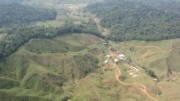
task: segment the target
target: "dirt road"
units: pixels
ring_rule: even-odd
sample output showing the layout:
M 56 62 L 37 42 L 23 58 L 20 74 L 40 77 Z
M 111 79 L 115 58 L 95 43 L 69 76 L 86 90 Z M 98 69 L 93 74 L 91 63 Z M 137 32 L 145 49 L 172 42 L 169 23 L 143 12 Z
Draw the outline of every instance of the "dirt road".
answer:
M 119 69 L 117 64 L 112 62 L 112 59 L 110 62 L 112 66 L 113 70 L 114 68 L 115 73 L 115 77 L 118 82 L 123 85 L 128 86 L 140 86 L 137 88 L 141 91 L 153 101 L 158 101 L 158 100 L 150 95 L 147 91 L 147 89 L 145 85 L 138 83 L 126 83 L 120 80 L 121 74 L 121 73 L 120 69 Z M 112 58 L 113 57 L 115 56 L 115 52 L 114 54 L 110 49 L 109 52 Z

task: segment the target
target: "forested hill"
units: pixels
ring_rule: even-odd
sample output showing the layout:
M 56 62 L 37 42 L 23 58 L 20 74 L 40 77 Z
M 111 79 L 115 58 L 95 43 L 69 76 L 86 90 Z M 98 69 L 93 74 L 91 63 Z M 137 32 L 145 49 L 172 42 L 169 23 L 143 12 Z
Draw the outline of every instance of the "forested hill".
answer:
M 111 29 L 111 33 L 109 36 L 111 39 L 119 41 L 130 40 L 142 40 L 151 41 L 164 39 L 179 38 L 180 36 L 180 12 L 178 8 L 180 8 L 180 4 L 179 0 L 172 0 L 171 2 L 167 0 L 107 0 L 104 2 L 98 3 L 91 5 L 87 7 L 87 10 L 94 14 L 95 14 L 101 19 L 101 23 L 103 27 L 109 28 Z
M 9 3 L 5 2 L 7 3 L 0 3 L 0 26 L 15 24 L 30 23 L 28 22 L 40 21 L 51 20 L 56 18 L 56 11 L 51 9 L 48 9 L 36 8 L 15 3 Z

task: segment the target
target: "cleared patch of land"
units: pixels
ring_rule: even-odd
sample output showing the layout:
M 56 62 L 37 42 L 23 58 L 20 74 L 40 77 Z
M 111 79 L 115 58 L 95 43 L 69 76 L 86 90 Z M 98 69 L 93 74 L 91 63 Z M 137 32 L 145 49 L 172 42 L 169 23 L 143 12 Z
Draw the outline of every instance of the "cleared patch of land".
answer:
M 178 48 L 180 44 L 179 45 L 180 40 L 179 39 L 176 39 L 172 40 L 168 40 L 152 42 L 137 41 L 133 41 L 123 42 L 118 45 L 120 50 L 124 50 L 124 53 L 128 55 L 132 59 L 132 63 L 131 64 L 146 68 L 153 71 L 157 76 L 159 80 L 156 84 L 159 89 L 161 92 L 161 94 L 156 97 L 161 101 L 166 101 L 170 100 L 177 101 L 179 98 L 176 93 L 180 90 L 180 88 L 178 87 L 177 87 L 180 82 L 178 79 L 179 77 L 179 62 L 178 62 L 180 58 L 179 59 L 180 53 L 179 55 L 180 49 Z M 162 85 L 167 86 L 169 86 L 169 88 L 167 87 L 162 87 Z M 143 80 L 143 82 L 148 82 L 144 80 Z M 172 90 L 171 91 L 170 88 L 172 87 Z M 165 91 L 168 90 L 172 92 Z M 177 89 L 175 90 L 173 90 L 173 89 Z M 166 97 L 164 96 L 165 94 L 166 96 Z

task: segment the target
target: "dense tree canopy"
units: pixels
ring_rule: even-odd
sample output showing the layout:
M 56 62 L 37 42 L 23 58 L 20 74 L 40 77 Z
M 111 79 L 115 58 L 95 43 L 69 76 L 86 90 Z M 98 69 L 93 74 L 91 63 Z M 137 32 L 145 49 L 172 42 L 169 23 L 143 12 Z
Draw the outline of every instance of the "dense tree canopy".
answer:
M 179 0 L 174 0 L 170 2 L 166 0 L 106 0 L 105 2 L 99 3 L 94 4 L 87 7 L 87 8 L 90 12 L 95 14 L 101 19 L 101 23 L 103 27 L 109 28 L 111 29 L 111 33 L 108 38 L 118 41 L 131 40 L 144 40 L 148 41 L 153 40 L 157 40 L 173 38 L 179 38 L 180 36 L 180 12 L 178 8 L 180 8 L 180 2 L 177 1 Z
M 52 20 L 56 18 L 56 12 L 55 10 L 39 8 L 36 8 L 15 3 L 0 3 L 0 26 L 6 25 L 17 24 L 27 23 L 37 21 L 39 21 Z
M 21 46 L 25 43 L 29 41 L 30 39 L 41 38 L 52 38 L 58 35 L 62 35 L 70 33 L 89 33 L 97 36 L 102 37 L 97 28 L 95 24 L 92 20 L 90 20 L 88 21 L 90 22 L 78 25 L 77 25 L 72 22 L 65 22 L 67 23 L 63 26 L 59 27 L 48 27 L 30 26 L 17 26 L 13 28 L 9 28 L 11 29 L 5 31 L 7 34 L 6 38 L 2 41 L 0 43 L 0 59 L 5 57 L 13 53 L 14 52 Z

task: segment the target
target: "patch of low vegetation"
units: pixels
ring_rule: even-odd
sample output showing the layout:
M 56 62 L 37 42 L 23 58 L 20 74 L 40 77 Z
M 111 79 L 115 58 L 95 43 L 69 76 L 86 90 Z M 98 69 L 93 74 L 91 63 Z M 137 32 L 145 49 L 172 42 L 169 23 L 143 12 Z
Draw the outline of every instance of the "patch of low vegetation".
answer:
M 36 40 L 31 40 L 30 43 L 29 42 L 26 46 L 26 50 L 27 49 L 32 52 L 40 54 L 43 53 L 60 53 L 73 52 L 77 52 L 82 50 L 86 48 L 86 46 L 84 46 L 72 45 L 62 41 L 58 41 L 47 39 L 34 39 Z
M 4 92 L 0 90 L 0 100 L 3 101 L 53 101 L 53 99 L 46 98 L 35 96 L 21 95 L 10 94 L 11 92 L 12 91 L 8 92 Z

